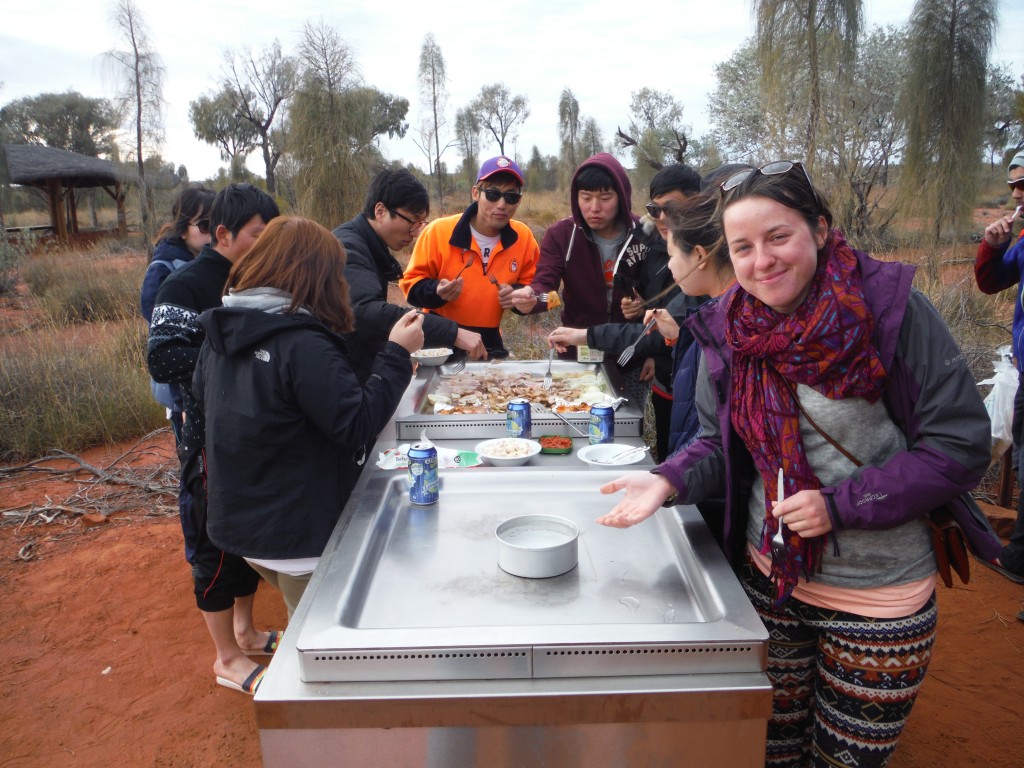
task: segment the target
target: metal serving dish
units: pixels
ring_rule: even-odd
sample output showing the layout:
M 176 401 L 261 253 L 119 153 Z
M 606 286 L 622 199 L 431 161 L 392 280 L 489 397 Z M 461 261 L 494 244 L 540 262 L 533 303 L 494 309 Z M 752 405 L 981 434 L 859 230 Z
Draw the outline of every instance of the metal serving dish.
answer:
M 303 682 L 582 677 L 764 671 L 767 634 L 695 510 L 662 510 L 641 525 L 623 531 L 596 525 L 595 518 L 612 507 L 619 497 L 600 495 L 598 488 L 624 471 L 476 469 L 441 472 L 440 501 L 428 509 L 409 505 L 405 475 L 377 473 L 363 486 L 340 524 L 346 527 L 321 561 L 323 574 L 306 600 L 312 601 L 296 641 Z M 494 531 L 502 521 L 524 513 L 558 515 L 579 527 L 578 567 L 550 579 L 522 579 L 502 571 L 495 559 Z
M 505 572 L 525 578 L 548 578 L 561 575 L 577 567 L 579 529 L 573 522 L 554 515 L 524 515 L 508 519 L 497 526 L 494 533 L 498 543 L 498 565 Z
M 501 437 L 506 435 L 506 413 L 476 414 L 435 414 L 427 396 L 435 393 L 443 375 L 451 373 L 451 365 L 445 364 L 437 367 L 421 369 L 411 383 L 395 414 L 395 426 L 398 440 L 417 439 L 425 428 L 432 439 Z M 592 372 L 597 375 L 602 389 L 616 397 L 625 396 L 622 375 L 614 365 L 592 364 L 555 360 L 552 365 L 553 374 Z M 468 362 L 461 374 L 480 377 L 499 371 L 535 374 L 540 381 L 547 370 L 548 363 L 546 359 L 542 361 L 520 361 Z M 615 434 L 622 437 L 642 435 L 643 415 L 635 403 L 625 402 L 615 410 Z M 532 413 L 532 434 L 571 434 L 568 427 L 556 416 L 534 407 Z M 563 414 L 572 424 L 585 433 L 589 423 L 589 412 L 582 411 Z

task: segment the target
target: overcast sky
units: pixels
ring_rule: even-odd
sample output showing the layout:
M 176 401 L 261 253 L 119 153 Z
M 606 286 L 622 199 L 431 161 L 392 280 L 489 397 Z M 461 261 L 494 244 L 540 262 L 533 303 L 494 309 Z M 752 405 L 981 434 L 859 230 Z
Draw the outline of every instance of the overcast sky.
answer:
M 514 93 L 528 96 L 531 115 L 508 150 L 528 160 L 534 144 L 545 154 L 557 154 L 557 104 L 562 88 L 571 87 L 585 116 L 596 118 L 607 142 L 619 125 L 626 127 L 630 93 L 644 86 L 672 93 L 684 108 L 684 120 L 698 137 L 708 130 L 707 95 L 714 87 L 714 65 L 725 60 L 753 33 L 748 0 L 672 0 L 635 5 L 619 0 L 524 0 L 501 3 L 461 0 L 367 2 L 307 0 L 265 1 L 136 0 L 166 69 L 164 160 L 187 166 L 191 179 L 209 178 L 222 163 L 216 150 L 194 138 L 188 118 L 189 101 L 214 90 L 221 73 L 224 50 L 250 48 L 257 52 L 277 38 L 286 52 L 295 51 L 304 23 L 324 18 L 350 46 L 366 83 L 409 99 L 410 137 L 421 120 L 416 68 L 425 34 L 433 33 L 446 61 L 449 84 L 448 119 L 453 128 L 455 110 L 466 106 L 484 85 L 502 81 Z M 0 0 L 0 106 L 23 96 L 75 90 L 92 97 L 112 97 L 115 86 L 104 77 L 103 52 L 119 46 L 110 17 L 111 2 L 72 0 Z M 1015 77 L 1024 74 L 1024 1 L 999 0 L 999 31 L 991 59 L 1009 64 Z M 906 23 L 914 0 L 865 0 L 866 25 Z M 381 143 L 387 157 L 425 166 L 425 157 L 407 135 L 405 140 Z M 249 166 L 263 174 L 259 152 L 252 153 Z M 442 156 L 451 168 L 459 159 L 453 147 Z M 485 144 L 483 154 L 497 154 L 496 144 Z

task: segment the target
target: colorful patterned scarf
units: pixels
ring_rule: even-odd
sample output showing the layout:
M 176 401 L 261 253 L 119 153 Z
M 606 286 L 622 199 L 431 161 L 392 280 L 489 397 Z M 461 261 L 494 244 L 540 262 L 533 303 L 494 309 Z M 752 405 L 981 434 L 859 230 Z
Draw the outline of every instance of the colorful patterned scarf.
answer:
M 765 486 L 766 512 L 759 549 L 763 555 L 771 552 L 770 542 L 779 524 L 770 513 L 772 499 L 778 499 L 778 469 L 784 469 L 786 498 L 800 490 L 821 488 L 821 483 L 810 467 L 800 433 L 798 406 L 795 397 L 796 384 L 806 384 L 832 400 L 860 396 L 872 403 L 880 398 L 886 375 L 871 338 L 875 324 L 863 296 L 862 281 L 855 255 L 838 229 L 831 231 L 821 252 L 809 292 L 802 304 L 789 316 L 777 312 L 742 289 L 736 291 L 729 302 L 726 341 L 733 350 L 732 387 L 732 424 L 749 450 Z M 805 539 L 790 531 L 786 538 L 785 557 L 772 556 L 771 577 L 774 583 L 776 605 L 789 598 L 801 572 L 807 578 L 820 571 L 825 536 Z

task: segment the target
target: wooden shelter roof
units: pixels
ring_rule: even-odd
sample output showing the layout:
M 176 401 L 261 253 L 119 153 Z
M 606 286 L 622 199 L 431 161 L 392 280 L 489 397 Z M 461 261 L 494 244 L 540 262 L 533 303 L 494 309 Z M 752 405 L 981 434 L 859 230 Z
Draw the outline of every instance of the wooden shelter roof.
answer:
M 3 144 L 2 148 L 8 171 L 8 180 L 14 184 L 36 186 L 44 186 L 52 180 L 60 180 L 65 186 L 84 187 L 99 187 L 113 184 L 123 179 L 111 161 L 42 145 L 30 144 Z

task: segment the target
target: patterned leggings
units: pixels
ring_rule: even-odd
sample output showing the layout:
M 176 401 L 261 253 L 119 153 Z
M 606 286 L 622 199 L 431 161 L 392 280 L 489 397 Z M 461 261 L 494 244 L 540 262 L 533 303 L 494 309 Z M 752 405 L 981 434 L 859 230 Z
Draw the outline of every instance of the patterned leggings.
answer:
M 771 582 L 748 562 L 742 569 L 743 586 L 769 632 L 768 675 L 774 687 L 773 710 L 768 726 L 766 765 L 775 768 L 885 766 L 894 751 L 926 673 L 935 637 L 937 612 L 934 592 L 925 606 L 911 616 L 895 619 L 874 619 L 808 605 L 792 597 L 778 609 L 770 605 Z

